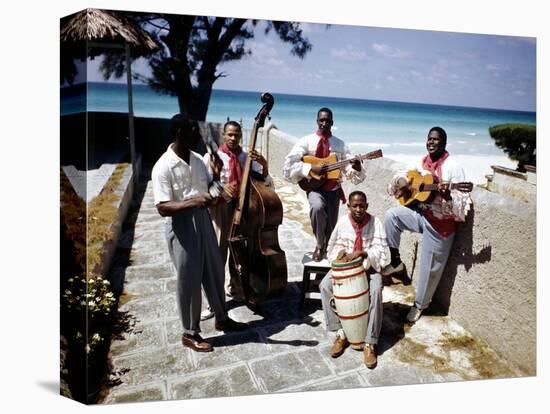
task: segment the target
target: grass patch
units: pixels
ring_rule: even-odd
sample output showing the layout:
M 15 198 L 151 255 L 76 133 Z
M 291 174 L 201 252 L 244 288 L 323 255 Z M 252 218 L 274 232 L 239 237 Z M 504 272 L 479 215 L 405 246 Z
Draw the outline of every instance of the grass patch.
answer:
M 116 334 L 115 320 L 117 305 L 109 282 L 97 272 L 104 253 L 104 243 L 111 240 L 114 236 L 113 225 L 118 219 L 118 203 L 120 196 L 116 193 L 129 163 L 118 165 L 104 187 L 101 193 L 88 204 L 78 196 L 62 169 L 60 170 L 61 260 L 61 332 L 68 344 L 65 365 L 62 369 L 62 374 L 67 380 L 73 398 L 78 401 L 92 403 L 96 401 L 100 389 L 107 379 L 107 355 L 112 334 Z
M 472 366 L 477 372 L 480 379 L 502 378 L 516 376 L 515 372 L 498 358 L 494 351 L 492 351 L 484 344 L 480 341 L 470 336 L 465 335 L 457 336 L 453 336 L 444 333 L 442 338 L 439 342 L 443 349 L 448 351 L 458 349 L 463 350 L 468 353 L 468 358 Z
M 100 194 L 91 201 L 88 207 L 87 249 L 88 253 L 87 257 L 88 279 L 92 276 L 101 262 L 102 256 L 104 252 L 103 248 L 103 244 L 113 238 L 113 231 L 112 224 L 115 223 L 118 217 L 118 208 L 116 204 L 120 199 L 120 195 L 114 194 L 119 187 L 123 175 L 130 164 L 124 163 L 118 165 L 102 190 Z
M 427 345 L 419 343 L 409 338 L 405 338 L 400 341 L 399 351 L 397 352 L 397 356 L 400 361 L 407 364 L 411 364 L 432 370 L 438 373 L 447 373 L 453 371 L 449 362 L 449 359 L 432 353 Z

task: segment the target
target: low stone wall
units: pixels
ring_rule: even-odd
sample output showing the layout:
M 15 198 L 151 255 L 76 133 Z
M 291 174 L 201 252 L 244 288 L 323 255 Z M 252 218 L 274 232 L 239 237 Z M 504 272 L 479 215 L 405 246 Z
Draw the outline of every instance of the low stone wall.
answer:
M 101 275 L 106 275 L 111 265 L 118 242 L 122 230 L 122 226 L 126 218 L 132 199 L 134 195 L 135 187 L 134 183 L 138 181 L 141 167 L 141 157 L 139 154 L 136 164 L 137 164 L 137 171 L 134 172 L 131 163 L 127 168 L 122 176 L 119 186 L 115 193 L 118 198 L 117 204 L 118 214 L 116 221 L 110 225 L 113 231 L 113 237 L 104 243 L 104 250 L 101 262 L 95 272 Z
M 528 172 L 523 173 L 505 167 L 497 166 L 492 166 L 493 174 L 488 181 L 487 188 L 492 192 L 511 196 L 526 203 L 533 205 L 536 205 L 536 174 Z
M 435 305 L 491 347 L 527 375 L 536 375 L 536 208 L 511 198 L 492 193 L 477 186 L 472 193 L 474 207 L 466 222 L 458 228 L 454 246 L 439 287 L 433 299 Z M 363 190 L 369 198 L 369 212 L 383 219 L 386 210 L 397 205 L 397 201 L 386 193 L 386 186 L 393 173 L 405 166 L 386 157 L 367 162 L 367 178 L 363 184 L 353 188 Z M 262 137 L 268 145 L 264 153 L 268 155 L 270 173 L 275 176 L 282 176 L 283 160 L 297 139 L 272 127 L 267 134 L 262 131 Z M 419 260 L 420 236 L 406 232 L 402 236 L 401 254 L 415 285 Z M 347 182 L 344 189 L 348 194 L 352 187 Z

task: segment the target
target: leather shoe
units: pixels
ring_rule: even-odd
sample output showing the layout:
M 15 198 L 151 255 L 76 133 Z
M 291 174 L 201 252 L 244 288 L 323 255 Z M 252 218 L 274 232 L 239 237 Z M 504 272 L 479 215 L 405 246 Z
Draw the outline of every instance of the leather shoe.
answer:
M 216 320 L 215 323 L 215 329 L 219 331 L 229 332 L 232 331 L 240 331 L 244 330 L 248 328 L 248 325 L 245 323 L 235 321 L 228 317 L 225 320 L 221 321 Z
M 376 347 L 372 344 L 366 344 L 363 351 L 364 355 L 364 362 L 367 368 L 372 369 L 376 367 L 377 363 L 377 356 L 375 348 Z
M 208 307 L 202 311 L 200 316 L 200 320 L 203 321 L 207 320 L 211 318 L 215 315 L 213 311 L 210 307 Z
M 403 271 L 392 274 L 391 277 L 396 279 L 402 282 L 403 285 L 407 286 L 411 285 L 412 280 L 405 270 L 403 268 Z
M 312 258 L 315 262 L 319 262 L 323 260 L 324 253 L 322 248 L 317 247 L 313 253 Z
M 213 351 L 213 346 L 207 342 L 198 334 L 193 335 L 187 334 L 182 334 L 182 342 L 183 346 L 190 348 L 198 352 L 209 352 Z
M 330 354 L 332 358 L 336 358 L 340 356 L 344 352 L 345 348 L 349 345 L 347 338 L 341 338 L 340 336 L 336 336 L 336 338 L 331 348 L 330 353 Z
M 403 272 L 405 269 L 403 262 L 400 262 L 394 266 L 390 264 L 383 269 L 381 273 L 384 276 L 388 276 L 397 273 Z
M 417 322 L 421 315 L 422 311 L 422 310 L 413 305 L 410 309 L 406 317 L 406 321 L 410 324 L 415 324 L 413 323 Z

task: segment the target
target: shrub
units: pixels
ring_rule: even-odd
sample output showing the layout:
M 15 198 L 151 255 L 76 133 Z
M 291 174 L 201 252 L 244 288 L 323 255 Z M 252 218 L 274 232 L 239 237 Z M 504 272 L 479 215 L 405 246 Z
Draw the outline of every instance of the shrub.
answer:
M 61 332 L 67 341 L 66 377 L 73 396 L 76 400 L 91 403 L 97 399 L 98 390 L 105 378 L 107 365 L 106 358 L 111 337 L 116 310 L 116 301 L 109 282 L 96 272 L 102 259 L 104 243 L 112 239 L 113 235 L 112 226 L 118 218 L 118 210 L 116 206 L 119 197 L 114 193 L 118 187 L 128 164 L 119 164 L 100 194 L 87 205 L 76 193 L 62 169 L 60 187 L 61 195 Z
M 536 126 L 524 124 L 501 124 L 489 128 L 489 135 L 495 140 L 495 144 L 506 152 L 511 159 L 518 161 L 517 171 L 525 172 L 525 165 L 531 165 L 536 166 Z

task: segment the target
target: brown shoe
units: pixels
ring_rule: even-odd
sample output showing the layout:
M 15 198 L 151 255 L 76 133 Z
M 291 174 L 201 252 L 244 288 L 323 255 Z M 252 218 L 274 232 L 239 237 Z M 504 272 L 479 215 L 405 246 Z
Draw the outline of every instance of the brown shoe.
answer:
M 377 363 L 377 357 L 375 347 L 373 344 L 366 344 L 364 348 L 364 362 L 367 368 L 372 369 L 376 367 Z
M 315 251 L 313 253 L 312 258 L 315 262 L 319 262 L 323 260 L 324 254 L 323 249 L 316 247 Z
M 228 317 L 225 320 L 221 321 L 216 320 L 215 323 L 215 329 L 219 331 L 229 332 L 232 331 L 240 331 L 244 330 L 248 328 L 248 325 L 245 323 L 235 321 Z
M 209 352 L 213 351 L 213 346 L 207 342 L 198 334 L 193 335 L 187 334 L 182 334 L 182 342 L 183 346 L 190 348 L 198 352 Z
M 345 348 L 349 345 L 347 338 L 341 338 L 341 337 L 337 335 L 335 340 L 331 348 L 330 353 L 330 354 L 332 358 L 336 358 L 340 356 L 344 352 Z

